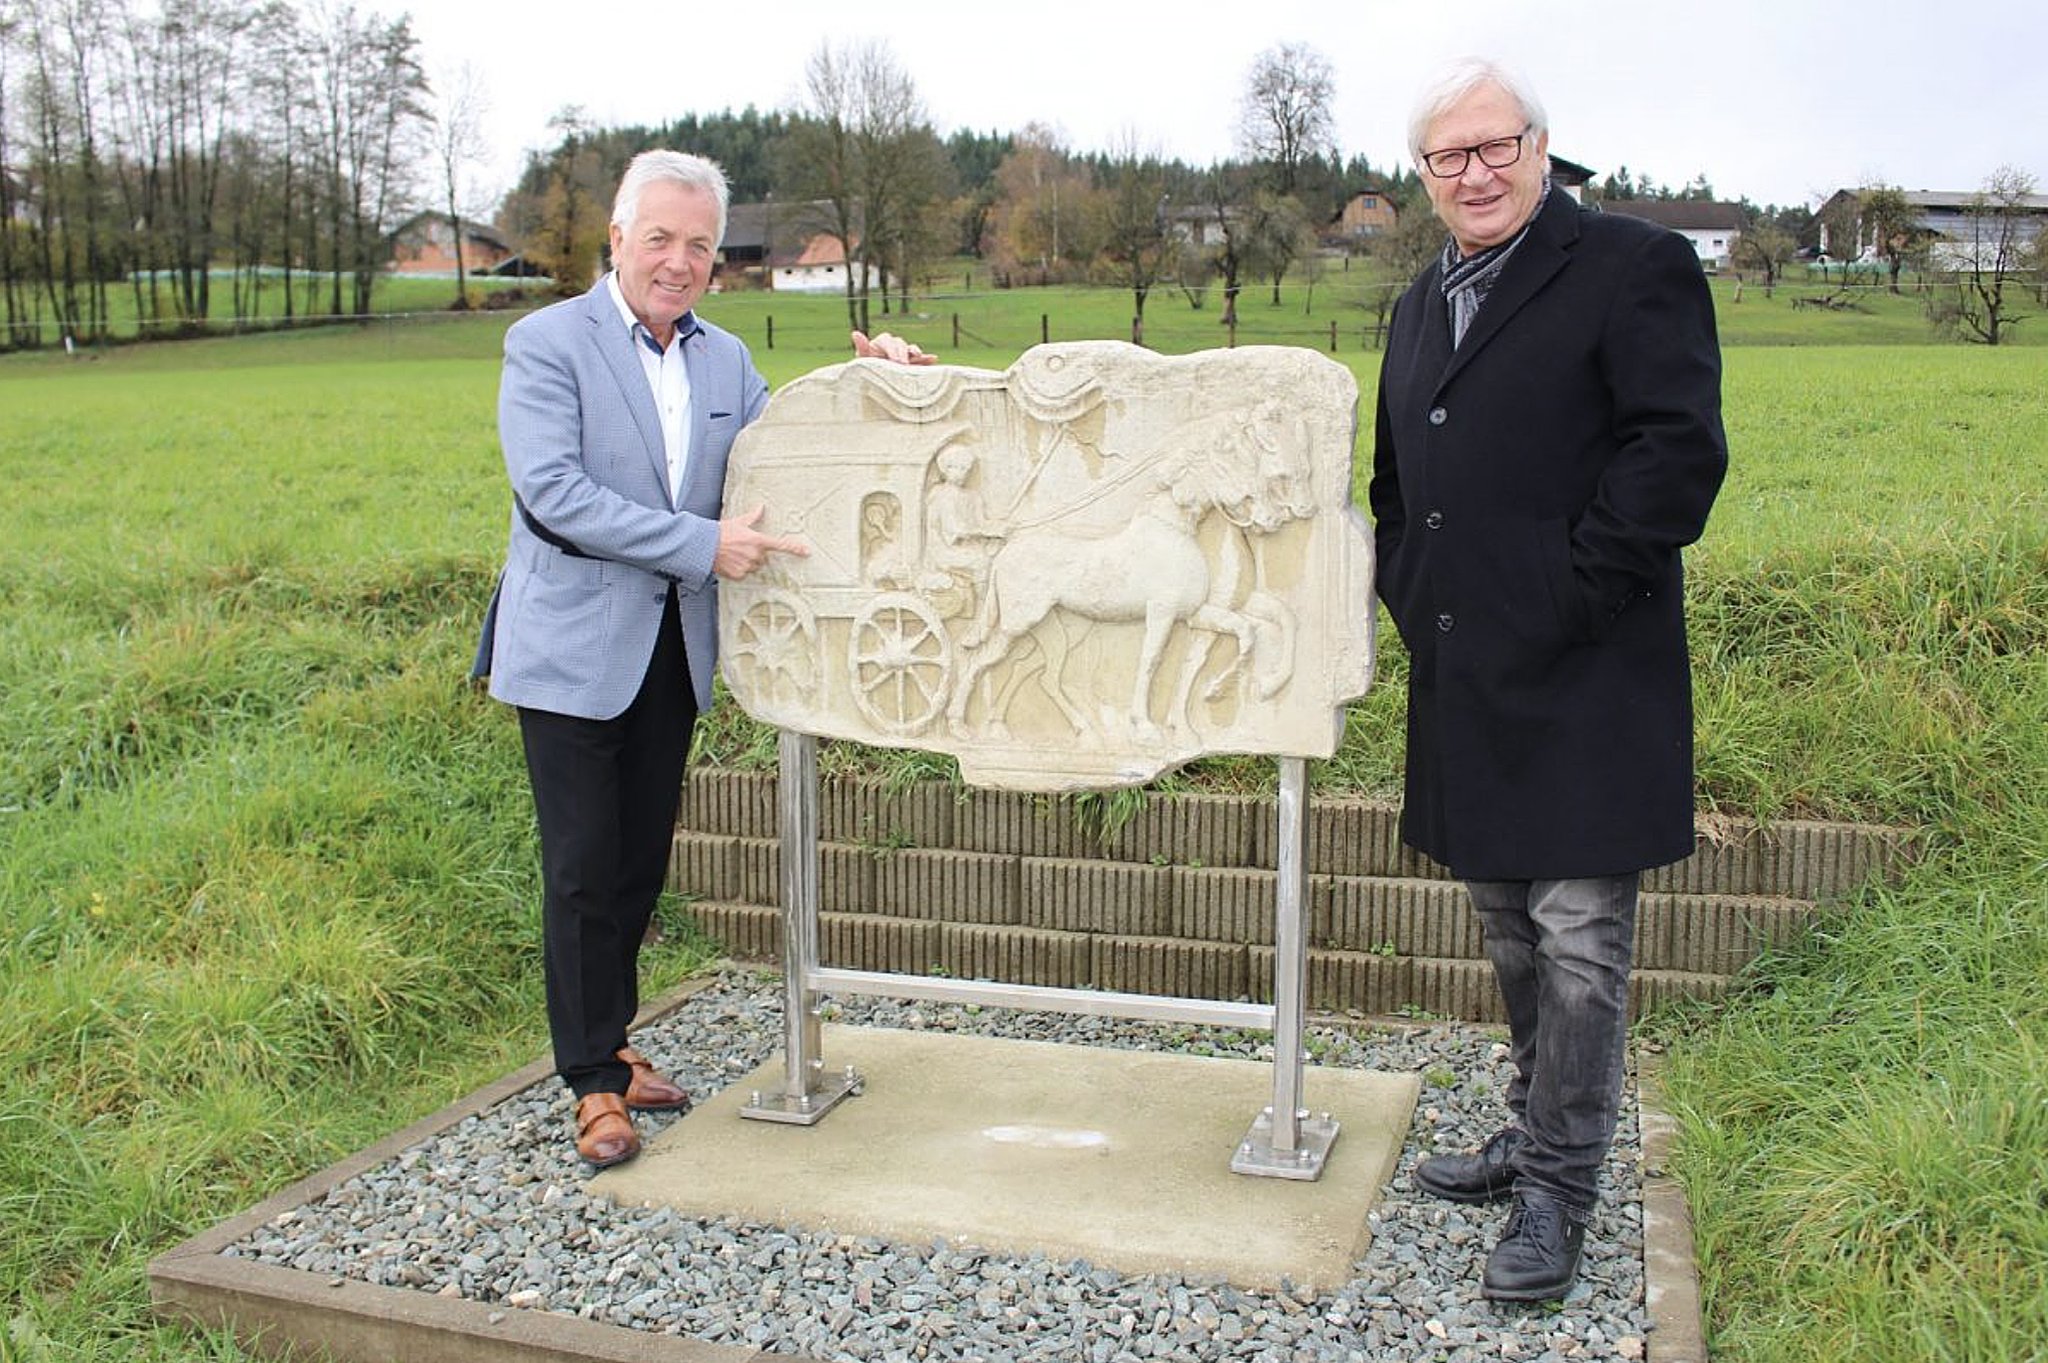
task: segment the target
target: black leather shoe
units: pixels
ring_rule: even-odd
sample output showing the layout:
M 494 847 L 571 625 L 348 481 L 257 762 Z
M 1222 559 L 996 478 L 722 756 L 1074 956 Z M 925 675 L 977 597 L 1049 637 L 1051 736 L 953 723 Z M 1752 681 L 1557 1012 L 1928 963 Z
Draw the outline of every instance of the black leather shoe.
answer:
M 1542 1193 L 1525 1191 L 1518 1193 L 1504 1231 L 1489 1256 L 1482 1279 L 1482 1296 L 1491 1300 L 1530 1302 L 1558 1300 L 1565 1296 L 1575 1280 L 1585 1236 L 1585 1215 Z
M 1511 1166 L 1511 1158 L 1528 1140 L 1527 1134 L 1517 1127 L 1509 1127 L 1496 1134 L 1475 1154 L 1432 1156 L 1418 1163 L 1413 1178 L 1418 1187 L 1434 1196 L 1465 1203 L 1484 1203 L 1505 1200 L 1513 1194 L 1515 1174 Z

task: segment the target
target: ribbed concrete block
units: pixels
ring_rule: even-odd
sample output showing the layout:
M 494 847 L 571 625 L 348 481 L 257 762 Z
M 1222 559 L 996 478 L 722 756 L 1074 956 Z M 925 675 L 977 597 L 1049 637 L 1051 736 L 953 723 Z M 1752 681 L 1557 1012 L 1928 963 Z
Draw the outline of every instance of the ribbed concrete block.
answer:
M 874 915 L 830 912 L 819 915 L 819 957 L 822 964 L 843 968 L 923 975 L 942 968 L 939 924 Z
M 1028 926 L 1065 931 L 1155 936 L 1168 930 L 1166 903 L 1171 871 L 1161 867 L 1069 858 L 1026 858 L 1021 861 L 1020 921 Z
M 1810 902 L 1789 899 L 1723 895 L 1677 895 L 1646 892 L 1641 898 L 1635 941 L 1635 959 L 1638 970 L 1661 970 L 1724 976 L 1734 974 L 1765 948 L 1786 945 L 1802 933 L 1818 911 Z
M 912 918 L 988 924 L 1020 923 L 1020 858 L 1012 855 L 933 850 L 903 850 L 884 853 L 874 859 L 872 910 L 877 913 Z
M 1403 1011 L 1414 1010 L 1433 1017 L 1484 1022 L 1504 1022 L 1505 1014 L 1490 963 L 1479 960 L 1431 958 L 1414 958 L 1411 963 L 1412 999 Z
M 1104 854 L 1123 860 L 1181 866 L 1233 867 L 1253 864 L 1257 822 L 1272 802 L 1265 800 L 1225 796 L 1185 795 L 1162 797 L 1148 795 L 1136 814 L 1110 836 Z
M 842 843 L 821 843 L 819 847 L 819 907 L 821 912 L 866 913 L 873 911 L 877 857 L 866 849 Z
M 1688 1000 L 1717 1000 L 1726 996 L 1731 981 L 1720 976 L 1668 971 L 1637 971 L 1630 979 L 1631 1018 L 1635 1019 L 1677 1002 Z
M 1476 958 L 1483 954 L 1479 923 L 1463 887 L 1456 882 L 1408 878 L 1334 877 L 1331 882 L 1329 912 L 1317 919 L 1310 945 L 1337 950 L 1374 953 L 1390 947 L 1398 955 L 1447 958 Z
M 1274 940 L 1274 922 L 1276 911 L 1276 872 L 1257 869 L 1205 869 L 1173 868 L 1171 886 L 1171 914 L 1168 930 L 1175 937 L 1240 944 L 1254 943 L 1270 945 Z M 1314 896 L 1311 892 L 1306 922 L 1314 922 Z
M 1408 958 L 1367 953 L 1310 951 L 1305 982 L 1307 1007 L 1318 1012 L 1392 1014 L 1411 1001 L 1413 993 L 1413 963 Z M 1258 1002 L 1273 1002 L 1273 949 L 1263 947 L 1250 948 L 1253 995 Z
M 818 850 L 819 902 L 820 911 L 867 912 L 874 906 L 876 857 L 869 851 L 845 844 L 821 843 Z M 734 839 L 733 848 L 737 896 L 746 902 L 775 906 L 781 905 L 781 846 L 777 839 Z
M 693 767 L 686 773 L 678 820 L 685 827 L 698 832 L 744 837 L 775 837 L 780 830 L 775 777 L 771 774 Z
M 972 788 L 965 790 L 952 813 L 955 845 L 959 850 L 1045 857 L 1096 857 L 1102 850 L 1090 824 L 1079 814 L 1073 798 L 1009 791 Z
M 1172 935 L 1200 940 L 1269 945 L 1275 941 L 1278 902 L 1277 874 L 1269 870 L 1246 868 L 1206 870 L 1174 867 L 1169 894 L 1170 913 L 1166 930 Z M 1307 876 L 1303 885 L 1303 930 L 1313 938 L 1319 924 L 1329 919 L 1331 884 L 1329 876 Z
M 1187 942 L 1175 938 L 1096 936 L 1091 938 L 1094 982 L 1108 990 L 1188 998 L 1233 999 L 1247 997 L 1250 985 L 1247 949 L 1232 944 Z
M 773 838 L 742 838 L 735 840 L 733 857 L 739 882 L 737 898 L 749 904 L 780 906 L 780 842 Z
M 690 906 L 689 914 L 703 934 L 719 943 L 727 955 L 735 960 L 752 963 L 779 963 L 782 949 L 781 914 L 775 909 L 757 905 L 726 902 L 701 901 Z
M 736 899 L 742 896 L 739 863 L 738 839 L 726 836 L 701 834 L 679 829 L 674 838 L 665 883 L 670 892 L 696 895 L 708 899 Z
M 942 968 L 953 977 L 1049 987 L 1076 988 L 1093 984 L 1090 939 L 1088 935 L 1020 927 L 946 924 L 940 925 L 940 953 Z
M 1336 875 L 1397 875 L 1404 855 L 1398 833 L 1398 808 L 1386 803 L 1321 798 L 1310 802 L 1308 863 L 1311 872 Z
M 1908 831 L 1877 826 L 1789 821 L 1760 827 L 1748 821 L 1716 819 L 1696 836 L 1696 852 L 1685 860 L 1651 873 L 1645 880 L 1645 888 L 1684 893 L 1770 895 L 1819 900 L 1838 898 L 1873 880 L 1895 875 L 1918 854 L 1919 839 Z
M 834 778 L 820 782 L 820 839 L 883 849 L 907 847 L 940 848 L 951 846 L 954 840 L 953 817 L 958 792 L 950 783 L 929 781 L 896 788 L 880 780 Z

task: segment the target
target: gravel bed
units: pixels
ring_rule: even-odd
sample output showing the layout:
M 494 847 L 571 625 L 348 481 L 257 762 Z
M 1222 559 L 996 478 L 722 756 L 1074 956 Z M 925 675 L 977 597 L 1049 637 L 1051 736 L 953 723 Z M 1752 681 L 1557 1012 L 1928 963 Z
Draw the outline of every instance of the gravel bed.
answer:
M 1505 1121 L 1506 1048 L 1497 1032 L 1459 1023 L 1386 1028 L 1311 1027 L 1307 1037 L 1317 1065 L 1422 1074 L 1423 1090 L 1396 1173 L 1372 1216 L 1372 1242 L 1350 1281 L 1332 1291 L 1261 1292 L 1188 1276 L 1130 1276 L 1086 1262 L 990 1252 L 945 1241 L 919 1245 L 613 1204 L 585 1194 L 586 1172 L 569 1141 L 570 1100 L 552 1077 L 272 1221 L 224 1254 L 313 1273 L 758 1349 L 833 1360 L 981 1360 L 985 1363 L 1112 1363 L 1142 1359 L 1295 1363 L 1380 1360 L 1640 1360 L 1647 1336 L 1636 1110 L 1631 1086 L 1576 1287 L 1563 1304 L 1522 1310 L 1486 1303 L 1477 1292 L 1483 1261 L 1507 1214 L 1504 1207 L 1463 1207 L 1419 1194 L 1410 1178 L 1416 1160 L 1436 1150 L 1473 1148 Z M 731 971 L 633 1040 L 656 1064 L 701 1099 L 780 1052 L 782 987 L 774 976 Z M 1226 1031 L 1113 1019 L 860 998 L 828 1003 L 827 1018 L 842 1024 L 946 1031 L 1138 1050 L 1185 1051 L 1271 1060 L 1270 1039 Z M 639 1114 L 642 1137 L 657 1135 L 674 1117 Z

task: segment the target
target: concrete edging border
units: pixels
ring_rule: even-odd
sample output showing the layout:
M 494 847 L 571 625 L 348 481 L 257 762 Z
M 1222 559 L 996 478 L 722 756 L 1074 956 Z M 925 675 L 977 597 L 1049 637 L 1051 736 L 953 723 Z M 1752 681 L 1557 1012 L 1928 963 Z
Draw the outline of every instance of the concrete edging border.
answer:
M 1637 1083 L 1641 1146 L 1641 1175 L 1646 1309 L 1652 1321 L 1646 1344 L 1646 1363 L 1707 1363 L 1693 1224 L 1683 1186 L 1667 1168 L 1677 1135 L 1677 1121 L 1664 1109 L 1661 1053 L 1637 1046 Z

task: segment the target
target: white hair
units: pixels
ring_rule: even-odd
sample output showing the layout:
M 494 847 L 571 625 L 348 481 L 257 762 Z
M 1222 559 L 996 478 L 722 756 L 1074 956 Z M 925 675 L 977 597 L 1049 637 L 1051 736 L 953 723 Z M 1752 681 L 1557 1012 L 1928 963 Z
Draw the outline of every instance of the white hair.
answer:
M 629 229 L 636 218 L 640 197 L 645 188 L 654 183 L 667 182 L 710 194 L 717 207 L 717 241 L 722 244 L 727 225 L 730 191 L 724 171 L 716 162 L 698 155 L 669 150 L 658 149 L 641 152 L 633 158 L 619 183 L 611 215 L 611 223 L 623 231 Z
M 1423 151 L 1422 143 L 1430 124 L 1479 86 L 1486 84 L 1496 85 L 1516 103 L 1533 140 L 1547 132 L 1547 115 L 1541 102 L 1525 78 L 1500 61 L 1480 57 L 1463 57 L 1446 63 L 1418 95 L 1411 113 L 1408 132 L 1409 152 L 1419 166 Z

